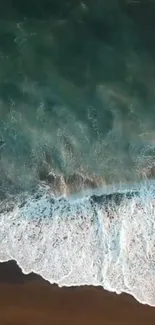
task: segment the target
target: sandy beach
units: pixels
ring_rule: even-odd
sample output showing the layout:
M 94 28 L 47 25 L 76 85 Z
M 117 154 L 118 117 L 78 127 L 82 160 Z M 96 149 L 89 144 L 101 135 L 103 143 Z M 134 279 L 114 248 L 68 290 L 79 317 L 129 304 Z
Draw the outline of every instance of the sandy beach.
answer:
M 9 262 L 0 264 L 0 324 L 3 325 L 48 325 L 52 324 L 57 325 L 65 324 L 86 325 L 99 325 L 103 324 L 110 325 L 114 324 L 121 325 L 128 324 L 132 325 L 153 324 L 155 321 L 155 309 L 151 307 L 140 304 L 133 298 L 125 294 L 119 295 L 107 292 L 100 288 L 88 287 L 62 288 L 52 285 L 45 281 L 40 277 L 34 274 L 27 275 L 23 275 L 16 263 L 11 261 Z

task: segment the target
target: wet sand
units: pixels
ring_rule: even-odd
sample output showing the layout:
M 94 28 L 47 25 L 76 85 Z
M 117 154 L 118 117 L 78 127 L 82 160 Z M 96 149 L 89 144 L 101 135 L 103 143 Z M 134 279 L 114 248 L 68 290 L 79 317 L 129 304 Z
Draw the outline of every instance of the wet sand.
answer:
M 107 292 L 100 288 L 87 287 L 63 288 L 58 288 L 57 286 L 51 285 L 40 277 L 34 274 L 27 275 L 23 275 L 21 271 L 14 261 L 0 264 L 0 325 L 54 325 L 65 324 L 69 325 L 73 324 L 78 325 L 99 325 L 103 324 L 110 325 L 115 324 L 119 325 L 127 324 L 134 325 L 151 324 L 155 323 L 155 308 L 139 304 L 135 299 L 130 296 L 125 294 L 117 295 Z

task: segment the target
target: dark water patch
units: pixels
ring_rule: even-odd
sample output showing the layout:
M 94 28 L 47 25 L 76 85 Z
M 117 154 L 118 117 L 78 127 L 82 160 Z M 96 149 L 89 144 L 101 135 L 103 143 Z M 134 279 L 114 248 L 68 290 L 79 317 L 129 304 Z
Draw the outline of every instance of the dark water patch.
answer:
M 92 195 L 91 198 L 92 201 L 98 204 L 103 204 L 103 207 L 105 204 L 105 206 L 113 204 L 116 206 L 119 206 L 125 198 L 130 199 L 131 199 L 136 196 L 138 196 L 140 195 L 138 191 L 137 192 L 133 192 L 119 193 L 115 193 L 104 195 L 96 196 L 98 195 Z
M 6 54 L 9 54 L 13 50 L 15 46 L 15 41 L 14 43 L 15 38 L 13 33 L 5 31 L 7 32 L 4 32 L 1 25 L 0 34 L 0 51 L 1 51 Z
M 20 102 L 25 100 L 26 101 L 27 101 L 26 94 L 25 94 L 21 91 L 19 86 L 17 85 L 16 84 L 14 79 L 14 82 L 4 82 L 6 81 L 0 83 L 0 96 L 2 100 L 8 102 L 9 104 L 11 99 L 12 100 Z

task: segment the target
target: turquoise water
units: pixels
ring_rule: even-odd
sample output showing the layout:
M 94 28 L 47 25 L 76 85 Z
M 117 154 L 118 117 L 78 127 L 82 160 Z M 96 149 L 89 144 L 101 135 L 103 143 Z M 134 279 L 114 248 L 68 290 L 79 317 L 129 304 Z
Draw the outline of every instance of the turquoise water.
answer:
M 154 82 L 155 72 L 154 57 L 155 5 L 153 1 L 132 2 L 126 1 L 69 1 L 32 1 L 31 6 L 18 1 L 6 2 L 0 9 L 0 156 L 0 176 L 1 192 L 28 189 L 43 181 L 54 182 L 54 187 L 59 188 L 57 192 L 63 192 L 61 176 L 69 191 L 73 192 L 82 187 L 94 187 L 109 183 L 130 182 L 137 181 L 154 176 L 155 107 Z

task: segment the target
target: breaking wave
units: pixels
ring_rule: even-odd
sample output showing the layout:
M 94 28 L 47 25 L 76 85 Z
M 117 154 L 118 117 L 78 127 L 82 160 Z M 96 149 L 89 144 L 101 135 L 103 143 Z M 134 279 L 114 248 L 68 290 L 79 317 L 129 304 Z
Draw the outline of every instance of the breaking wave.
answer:
M 125 292 L 131 294 L 141 303 L 155 306 L 155 240 L 154 236 L 155 230 L 155 190 L 154 183 L 148 182 L 127 191 L 123 187 L 117 190 L 107 189 L 85 194 L 67 197 L 55 197 L 48 186 L 41 186 L 31 193 L 20 194 L 15 197 L 10 195 L 0 202 L 0 258 L 1 262 L 15 259 L 26 275 L 32 271 L 38 274 L 51 283 L 55 283 L 61 286 L 99 285 L 106 289 L 118 293 Z

